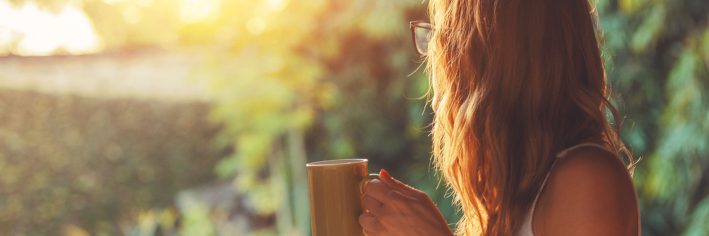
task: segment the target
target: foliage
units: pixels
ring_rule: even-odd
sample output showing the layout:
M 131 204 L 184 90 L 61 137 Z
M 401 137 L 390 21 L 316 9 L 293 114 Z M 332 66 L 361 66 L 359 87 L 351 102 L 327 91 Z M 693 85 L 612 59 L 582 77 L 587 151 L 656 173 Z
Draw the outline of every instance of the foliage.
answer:
M 635 181 L 641 202 L 644 235 L 709 235 L 707 212 L 709 204 L 709 126 L 709 53 L 709 4 L 700 0 L 662 1 L 628 0 L 613 1 L 608 0 L 599 0 L 597 4 L 600 15 L 609 72 L 619 102 L 627 118 L 623 133 L 635 153 L 644 157 L 637 169 Z
M 169 208 L 177 191 L 214 179 L 211 169 L 215 164 L 219 155 L 210 142 L 218 129 L 201 116 L 210 108 L 204 103 L 185 104 L 151 101 L 96 99 L 2 90 L 0 94 L 0 176 L 0 231 L 5 235 L 53 235 L 65 228 L 76 226 L 87 230 L 94 235 L 117 235 L 125 233 L 124 227 L 137 223 L 139 213 L 152 208 Z
M 259 1 L 234 1 L 204 0 L 200 4 L 217 6 L 211 14 L 197 21 L 184 21 L 179 12 L 185 8 L 174 1 L 161 0 L 145 1 L 51 0 L 48 7 L 79 1 L 93 21 L 109 50 L 120 50 L 142 45 L 157 45 L 167 48 L 195 48 L 210 57 L 194 76 L 209 81 L 214 105 L 209 117 L 224 125 L 216 144 L 236 150 L 221 160 L 215 171 L 224 178 L 233 178 L 235 187 L 249 196 L 251 206 L 265 215 L 276 214 L 276 233 L 283 234 L 308 234 L 307 197 L 303 167 L 306 161 L 343 158 L 368 157 L 373 171 L 383 166 L 405 181 L 430 193 L 451 223 L 458 219 L 429 165 L 430 144 L 426 126 L 430 121 L 430 111 L 421 97 L 428 87 L 424 73 L 415 71 L 420 61 L 411 48 L 407 20 L 425 19 L 425 2 L 413 0 L 387 1 L 360 0 L 356 1 L 324 0 L 302 1 L 273 0 Z M 635 154 L 643 157 L 636 170 L 635 181 L 640 200 L 644 235 L 707 235 L 709 216 L 709 99 L 706 94 L 709 87 L 709 4 L 704 0 L 593 0 L 599 13 L 604 56 L 614 92 L 613 100 L 626 116 L 622 133 Z M 196 226 L 210 228 L 203 211 L 185 217 L 194 221 Z M 145 191 L 146 196 L 162 193 Z M 119 201 L 108 196 L 106 202 Z M 91 170 L 77 168 L 78 173 Z
M 204 68 L 212 82 L 217 105 L 211 115 L 228 126 L 223 133 L 226 139 L 234 140 L 235 154 L 223 160 L 218 169 L 221 174 L 236 174 L 236 187 L 258 201 L 252 203 L 265 214 L 276 211 L 279 233 L 306 235 L 309 230 L 307 188 L 304 173 L 305 162 L 314 160 L 363 157 L 369 157 L 373 166 L 386 166 L 403 177 L 429 191 L 435 199 L 442 199 L 441 189 L 435 190 L 435 179 L 428 175 L 429 144 L 423 129 L 428 117 L 423 110 L 423 100 L 406 98 L 420 96 L 425 93 L 426 79 L 419 74 L 410 78 L 406 76 L 418 66 L 408 38 L 407 19 L 420 17 L 423 5 L 417 2 L 323 1 L 290 3 L 278 11 L 261 2 L 250 3 L 253 15 L 245 14 L 247 24 L 228 27 L 234 30 L 247 33 L 226 47 L 233 51 L 214 54 L 215 59 Z M 441 204 L 450 217 L 456 217 L 449 204 Z M 242 3 L 232 8 L 222 6 L 227 13 L 247 4 Z M 262 22 L 259 28 L 249 23 Z

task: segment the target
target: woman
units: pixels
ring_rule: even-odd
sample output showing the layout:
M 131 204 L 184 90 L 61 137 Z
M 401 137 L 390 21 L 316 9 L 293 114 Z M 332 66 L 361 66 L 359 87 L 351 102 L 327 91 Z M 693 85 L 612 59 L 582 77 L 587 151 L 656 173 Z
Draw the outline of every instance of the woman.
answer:
M 639 235 L 639 215 L 636 196 L 630 175 L 633 159 L 617 133 L 618 126 L 612 128 L 604 113 L 610 110 L 618 122 L 616 112 L 606 98 L 609 94 L 594 24 L 592 9 L 588 0 L 430 0 L 431 24 L 415 23 L 413 29 L 430 29 L 430 41 L 416 43 L 418 49 L 426 54 L 433 93 L 431 101 L 435 115 L 432 130 L 434 163 L 455 195 L 455 202 L 462 210 L 462 219 L 458 222 L 456 234 L 464 235 Z M 367 235 L 451 235 L 452 231 L 428 196 L 424 193 L 399 182 L 382 170 L 380 180 L 371 180 L 367 186 L 362 200 L 365 211 L 360 217 L 360 223 Z M 628 157 L 631 164 L 626 168 L 621 153 Z

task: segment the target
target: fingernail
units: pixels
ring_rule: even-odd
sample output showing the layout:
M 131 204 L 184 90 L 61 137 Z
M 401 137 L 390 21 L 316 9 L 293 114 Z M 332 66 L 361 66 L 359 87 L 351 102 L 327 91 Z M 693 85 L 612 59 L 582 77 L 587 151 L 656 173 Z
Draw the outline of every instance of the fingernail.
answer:
M 392 179 L 391 175 L 384 169 L 380 169 L 379 175 L 384 178 L 390 180 Z

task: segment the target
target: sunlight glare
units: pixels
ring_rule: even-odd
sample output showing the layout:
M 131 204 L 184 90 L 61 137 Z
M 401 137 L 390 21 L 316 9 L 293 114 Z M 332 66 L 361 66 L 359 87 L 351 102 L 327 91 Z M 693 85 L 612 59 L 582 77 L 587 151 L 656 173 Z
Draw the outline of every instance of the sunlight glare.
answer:
M 101 47 L 98 36 L 96 34 L 89 19 L 83 11 L 72 5 L 67 5 L 56 14 L 40 9 L 35 3 L 29 3 L 19 7 L 13 7 L 5 0 L 0 0 L 0 22 L 0 45 L 4 46 L 16 44 L 11 49 L 15 54 L 22 55 L 50 55 L 54 53 L 58 50 L 63 50 L 72 54 L 80 54 L 91 53 L 99 51 Z
M 123 17 L 128 24 L 139 24 L 141 21 L 142 16 L 140 11 L 140 7 L 136 5 L 129 5 L 124 8 L 122 12 Z
M 266 0 L 266 6 L 273 11 L 281 11 L 285 8 L 287 4 L 287 0 Z
M 258 35 L 262 33 L 265 29 L 266 27 L 266 23 L 264 19 L 260 17 L 254 17 L 247 21 L 246 26 L 247 30 L 252 34 L 254 35 Z
M 113 5 L 121 3 L 126 2 L 126 0 L 101 0 L 105 3 L 111 5 Z
M 180 18 L 183 22 L 188 23 L 193 23 L 211 18 L 216 14 L 220 4 L 219 0 L 181 0 L 180 13 Z

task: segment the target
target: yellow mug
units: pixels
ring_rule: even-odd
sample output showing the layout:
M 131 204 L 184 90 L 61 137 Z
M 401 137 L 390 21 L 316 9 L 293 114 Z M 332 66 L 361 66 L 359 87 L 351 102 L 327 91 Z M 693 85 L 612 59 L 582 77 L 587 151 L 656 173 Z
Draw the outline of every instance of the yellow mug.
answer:
M 359 216 L 362 212 L 361 198 L 364 187 L 368 180 L 378 178 L 377 174 L 368 174 L 368 159 L 340 159 L 314 162 L 306 164 L 307 170 L 310 199 L 311 220 L 312 236 L 359 236 L 364 235 L 361 227 L 358 221 Z

